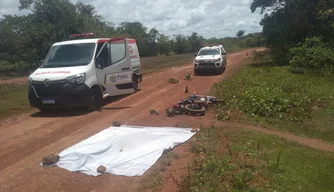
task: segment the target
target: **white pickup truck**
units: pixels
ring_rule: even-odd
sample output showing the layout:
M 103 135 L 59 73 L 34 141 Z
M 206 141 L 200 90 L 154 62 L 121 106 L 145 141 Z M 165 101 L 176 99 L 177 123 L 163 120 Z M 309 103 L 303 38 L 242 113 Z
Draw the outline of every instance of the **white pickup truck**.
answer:
M 194 74 L 197 75 L 201 72 L 204 71 L 212 71 L 216 73 L 217 74 L 221 74 L 225 71 L 227 63 L 226 60 L 226 52 L 223 46 L 221 45 L 212 45 L 210 46 L 206 46 L 200 49 L 198 53 L 195 55 L 196 57 L 194 61 Z

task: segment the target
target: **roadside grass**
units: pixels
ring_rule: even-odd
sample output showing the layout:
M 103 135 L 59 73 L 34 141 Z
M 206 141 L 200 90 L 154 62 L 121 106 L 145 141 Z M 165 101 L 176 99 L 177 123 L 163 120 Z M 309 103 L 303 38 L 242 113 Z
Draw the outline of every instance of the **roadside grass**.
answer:
M 192 143 L 191 151 L 199 155 L 189 164 L 188 174 L 182 178 L 178 184 L 179 192 L 198 191 L 306 191 L 320 191 L 325 192 L 334 190 L 334 172 L 332 171 L 334 167 L 334 154 L 317 151 L 286 140 L 281 138 L 251 131 L 237 130 L 230 129 L 224 132 L 222 128 L 214 127 L 205 129 L 201 129 L 196 138 Z
M 17 114 L 19 113 L 26 112 L 32 109 L 29 104 L 27 97 L 28 93 L 28 90 L 27 85 L 17 84 L 11 83 L 13 84 L 0 84 L 0 107 L 1 105 L 0 112 L 0 119 L 7 117 L 13 114 Z
M 141 60 L 142 65 L 143 69 L 143 74 L 148 73 L 155 71 L 160 70 L 171 67 L 178 66 L 186 64 L 190 64 L 192 63 L 194 58 L 195 58 L 194 53 L 190 54 L 178 54 L 166 56 L 148 57 L 142 57 Z
M 332 143 L 334 142 L 334 79 L 333 75 L 325 75 L 319 76 L 317 75 L 292 73 L 288 67 L 282 67 L 268 66 L 268 63 L 251 64 L 243 68 L 240 73 L 234 77 L 214 85 L 213 92 L 218 98 L 226 101 L 225 105 L 219 106 L 215 109 L 219 120 L 238 120 L 250 122 L 264 126 L 268 128 L 272 128 L 283 131 L 288 131 L 303 136 L 319 138 Z

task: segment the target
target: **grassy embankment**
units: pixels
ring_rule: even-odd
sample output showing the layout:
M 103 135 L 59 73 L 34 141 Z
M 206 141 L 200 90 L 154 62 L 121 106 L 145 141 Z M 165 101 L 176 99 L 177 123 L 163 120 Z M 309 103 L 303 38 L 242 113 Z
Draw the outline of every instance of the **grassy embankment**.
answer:
M 190 150 L 199 155 L 189 166 L 189 172 L 179 184 L 180 191 L 334 191 L 334 172 L 330 171 L 334 169 L 334 154 L 311 149 L 289 141 L 275 137 L 249 131 L 243 131 L 232 128 L 227 130 L 216 127 L 201 130 L 193 142 Z M 244 68 L 235 77 L 216 84 L 212 90 L 219 98 L 226 101 L 226 105 L 218 106 L 215 110 L 220 120 L 259 124 L 268 128 L 291 132 L 302 136 L 319 138 L 332 143 L 334 139 L 334 83 L 333 75 L 319 75 L 319 71 L 303 74 L 297 74 L 287 67 L 274 67 L 264 60 L 259 63 L 255 63 Z
M 288 67 L 277 67 L 262 63 L 256 63 L 246 67 L 235 77 L 226 81 L 216 84 L 214 88 L 214 92 L 219 98 L 227 101 L 227 105 L 217 108 L 218 117 L 223 120 L 229 119 L 252 123 L 264 126 L 268 128 L 291 132 L 301 136 L 317 138 L 333 143 L 334 139 L 334 76 L 332 75 L 320 75 L 319 72 L 314 71 L 304 74 L 296 73 Z

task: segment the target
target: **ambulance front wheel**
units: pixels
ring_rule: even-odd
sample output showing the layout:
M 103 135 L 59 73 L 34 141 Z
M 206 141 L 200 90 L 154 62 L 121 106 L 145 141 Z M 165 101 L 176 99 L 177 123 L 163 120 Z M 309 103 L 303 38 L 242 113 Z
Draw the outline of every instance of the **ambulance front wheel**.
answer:
M 89 101 L 87 107 L 89 111 L 94 111 L 98 109 L 102 106 L 103 102 L 103 96 L 101 92 L 101 91 L 96 88 L 92 88 L 90 92 L 89 99 Z

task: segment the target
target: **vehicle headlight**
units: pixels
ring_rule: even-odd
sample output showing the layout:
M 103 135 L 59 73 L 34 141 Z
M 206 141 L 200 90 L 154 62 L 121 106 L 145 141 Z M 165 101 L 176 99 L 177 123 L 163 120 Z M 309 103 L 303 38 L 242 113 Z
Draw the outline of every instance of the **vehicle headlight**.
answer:
M 67 83 L 76 84 L 80 84 L 84 82 L 85 82 L 85 80 L 86 74 L 84 73 L 80 74 L 79 74 L 72 76 L 68 77 L 66 80 Z
M 221 61 L 221 58 L 217 58 L 216 60 L 215 58 L 215 62 Z
M 199 59 L 195 59 L 195 62 L 198 63 L 201 61 Z
M 28 80 L 29 85 L 31 85 L 33 80 L 29 77 Z

